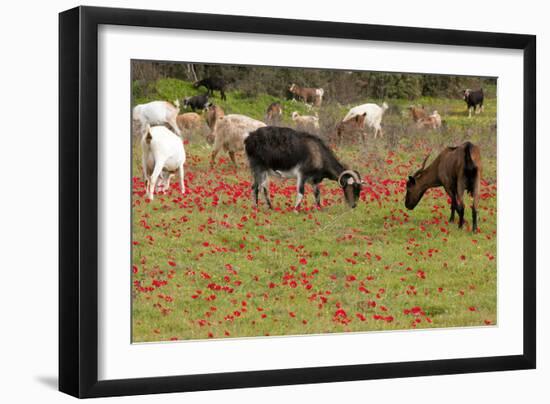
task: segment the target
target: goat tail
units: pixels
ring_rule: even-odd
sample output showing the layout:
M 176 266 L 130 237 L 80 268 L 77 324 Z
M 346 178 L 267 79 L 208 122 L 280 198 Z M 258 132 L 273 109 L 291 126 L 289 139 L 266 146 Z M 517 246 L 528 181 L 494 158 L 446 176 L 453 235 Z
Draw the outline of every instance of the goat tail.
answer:
M 464 170 L 465 184 L 467 192 L 471 195 L 473 194 L 476 180 L 478 173 L 478 168 L 472 157 L 472 150 L 475 146 L 470 142 L 465 142 L 465 159 Z
M 148 122 L 145 127 L 145 134 L 146 132 L 145 138 L 145 142 L 148 144 L 150 144 L 152 139 L 151 131 L 150 130 L 150 126 Z

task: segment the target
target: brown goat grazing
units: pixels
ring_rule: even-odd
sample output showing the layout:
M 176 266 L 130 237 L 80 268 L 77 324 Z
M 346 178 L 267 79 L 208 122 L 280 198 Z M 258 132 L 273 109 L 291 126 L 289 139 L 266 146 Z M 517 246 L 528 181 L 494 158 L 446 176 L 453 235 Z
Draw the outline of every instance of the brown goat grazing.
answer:
M 421 120 L 427 116 L 427 113 L 423 106 L 419 108 L 420 107 L 412 106 L 412 105 L 408 107 L 409 112 L 410 111 L 412 118 L 414 122 L 417 122 Z
M 325 91 L 321 88 L 314 88 L 300 87 L 293 83 L 289 88 L 289 92 L 302 99 L 305 103 L 312 102 L 314 106 L 321 107 L 322 99 Z
M 197 131 L 201 129 L 203 125 L 203 120 L 201 116 L 196 113 L 191 112 L 187 113 L 181 114 L 177 116 L 176 120 L 178 127 L 182 133 L 187 132 L 193 132 Z
M 212 144 L 215 142 L 215 134 L 214 130 L 217 121 L 225 115 L 224 111 L 221 107 L 212 104 L 207 108 L 206 113 L 206 122 L 211 131 L 206 137 L 207 143 Z
M 214 127 L 217 120 L 225 115 L 224 111 L 220 106 L 212 104 L 207 108 L 206 115 L 206 122 L 208 126 L 211 130 L 214 130 Z
M 363 129 L 365 124 L 366 112 L 360 115 L 357 115 L 351 119 L 344 121 L 339 122 L 336 127 L 336 133 L 338 141 L 341 141 L 345 135 L 354 133 L 359 132 L 363 141 L 365 141 L 366 133 Z
M 265 123 L 269 125 L 278 125 L 281 121 L 282 116 L 283 112 L 283 108 L 281 104 L 279 102 L 275 102 L 271 104 L 270 104 L 266 112 Z
M 405 202 L 406 209 L 414 209 L 426 191 L 430 188 L 443 186 L 445 190 L 451 199 L 451 215 L 449 221 L 454 222 L 455 210 L 459 215 L 459 229 L 464 225 L 464 204 L 463 195 L 465 190 L 471 194 L 473 199 L 472 210 L 472 231 L 477 232 L 477 217 L 482 169 L 481 156 L 479 147 L 470 142 L 466 142 L 458 147 L 446 147 L 428 167 L 424 168 L 428 159 L 429 155 L 424 159 L 422 166 L 416 173 L 408 178 Z

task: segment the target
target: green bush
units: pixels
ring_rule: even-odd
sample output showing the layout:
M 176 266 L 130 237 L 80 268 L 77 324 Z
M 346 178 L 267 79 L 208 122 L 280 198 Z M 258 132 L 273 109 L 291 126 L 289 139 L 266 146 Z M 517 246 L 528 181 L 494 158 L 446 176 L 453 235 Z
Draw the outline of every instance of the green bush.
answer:
M 324 100 L 344 104 L 355 103 L 367 97 L 382 99 L 396 99 L 413 100 L 419 97 L 441 97 L 460 100 L 462 89 L 483 87 L 488 97 L 494 98 L 496 94 L 496 79 L 445 75 L 375 72 L 257 66 L 247 66 L 195 64 L 193 68 L 198 78 L 203 78 L 212 76 L 221 77 L 226 81 L 229 91 L 240 91 L 243 97 L 253 98 L 257 95 L 264 93 L 278 99 L 284 100 L 289 98 L 288 88 L 291 83 L 307 87 L 322 87 L 325 91 Z M 138 98 L 144 98 L 155 95 L 170 99 L 199 93 L 190 85 L 194 79 L 188 63 L 165 63 L 140 61 L 133 64 L 133 81 L 140 83 L 138 88 L 134 89 L 134 95 Z M 156 83 L 157 89 L 150 89 L 146 83 Z M 199 91 L 204 93 L 204 87 Z

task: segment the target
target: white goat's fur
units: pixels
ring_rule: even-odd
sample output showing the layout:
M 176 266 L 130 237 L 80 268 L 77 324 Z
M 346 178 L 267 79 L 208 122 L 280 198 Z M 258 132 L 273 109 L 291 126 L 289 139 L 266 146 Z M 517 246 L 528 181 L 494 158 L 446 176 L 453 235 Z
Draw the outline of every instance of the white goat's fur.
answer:
M 140 131 L 138 132 L 141 137 L 145 135 L 147 125 L 151 126 L 168 124 L 178 136 L 182 136 L 176 121 L 177 116 L 179 112 L 179 108 L 178 108 L 169 102 L 165 101 L 155 101 L 144 104 L 135 105 L 132 116 L 134 123 L 139 123 L 140 127 Z
M 309 115 L 300 115 L 296 110 L 292 114 L 292 120 L 294 121 L 297 130 L 302 131 L 308 132 L 316 134 L 319 132 L 320 128 L 319 123 L 319 119 L 317 116 Z
M 442 124 L 442 122 L 441 117 L 437 111 L 438 110 L 434 110 L 431 116 L 434 120 L 436 127 L 436 128 L 440 128 Z
M 165 182 L 164 187 L 168 189 L 171 177 L 177 170 L 179 175 L 181 192 L 185 194 L 184 175 L 184 165 L 186 157 L 182 139 L 164 126 L 155 126 L 151 127 L 146 123 L 145 134 L 141 139 L 143 173 L 146 185 L 146 192 L 149 199 L 153 199 L 155 189 L 158 181 Z
M 364 125 L 374 130 L 374 138 L 377 138 L 378 134 L 383 135 L 381 124 L 383 116 L 385 112 L 388 108 L 388 105 L 385 101 L 381 106 L 376 105 L 378 104 L 369 103 L 361 105 L 351 108 L 342 121 L 345 122 L 357 116 L 366 113 L 366 116 L 364 121 Z
M 440 128 L 442 123 L 441 118 L 437 111 L 432 111 L 434 112 L 430 115 L 426 117 L 420 119 L 417 123 L 417 128 L 438 129 Z
M 229 153 L 232 162 L 237 165 L 233 153 L 244 150 L 244 141 L 249 133 L 261 127 L 265 127 L 267 125 L 262 122 L 243 115 L 231 114 L 218 118 L 213 130 L 214 142 L 213 150 L 211 160 L 211 164 L 214 164 L 217 153 L 222 149 Z

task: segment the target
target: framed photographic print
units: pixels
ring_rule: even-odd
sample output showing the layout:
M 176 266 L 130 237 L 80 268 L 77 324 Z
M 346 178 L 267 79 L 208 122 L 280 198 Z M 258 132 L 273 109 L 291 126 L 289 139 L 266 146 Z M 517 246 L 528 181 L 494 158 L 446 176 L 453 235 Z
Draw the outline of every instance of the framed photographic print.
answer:
M 535 368 L 535 36 L 156 11 L 80 7 L 60 13 L 60 390 L 78 398 L 523 369 Z

